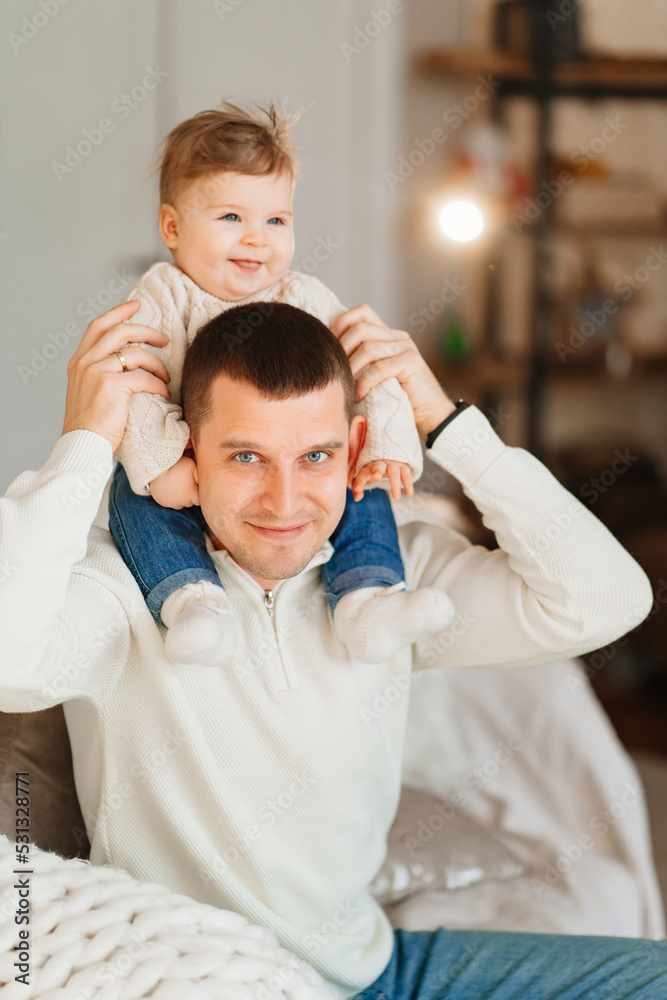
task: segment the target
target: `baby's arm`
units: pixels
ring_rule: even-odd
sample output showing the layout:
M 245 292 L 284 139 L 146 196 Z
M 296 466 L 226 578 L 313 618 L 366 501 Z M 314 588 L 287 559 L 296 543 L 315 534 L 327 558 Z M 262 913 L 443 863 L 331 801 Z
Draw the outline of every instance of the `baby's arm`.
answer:
M 355 494 L 366 485 L 374 485 L 376 481 L 386 475 L 392 486 L 392 495 L 397 499 L 400 495 L 400 483 L 409 495 L 412 491 L 412 485 L 422 473 L 423 461 L 421 445 L 410 400 L 396 378 L 390 378 L 369 390 L 366 396 L 356 407 L 356 412 L 365 416 L 367 423 L 366 438 L 356 466 L 353 487 Z
M 401 482 L 408 494 L 412 494 L 412 483 L 418 479 L 423 469 L 423 455 L 409 398 L 396 378 L 390 378 L 371 389 L 356 407 L 356 413 L 363 415 L 367 421 L 366 439 L 355 469 L 356 474 L 351 487 L 356 499 L 360 499 L 365 485 L 376 486 L 378 481 L 386 475 L 392 487 L 392 497 L 399 499 Z M 292 272 L 292 279 L 286 287 L 286 301 L 316 316 L 330 328 L 336 319 L 346 310 L 333 292 L 318 279 L 313 276 Z
M 138 300 L 141 306 L 131 320 L 159 329 L 170 337 L 169 343 L 161 350 L 145 345 L 162 359 L 171 375 L 170 387 L 171 399 L 167 400 L 152 393 L 133 393 L 129 402 L 129 414 L 124 436 L 114 456 L 124 467 L 133 491 L 140 495 L 151 495 L 164 506 L 191 506 L 194 486 L 193 481 L 187 482 L 180 472 L 157 484 L 157 492 L 169 502 L 163 503 L 149 486 L 180 461 L 189 438 L 189 426 L 182 418 L 180 402 L 180 383 L 182 363 L 187 347 L 187 338 L 185 328 L 178 314 L 169 289 L 157 276 L 148 272 L 129 292 L 125 300 Z

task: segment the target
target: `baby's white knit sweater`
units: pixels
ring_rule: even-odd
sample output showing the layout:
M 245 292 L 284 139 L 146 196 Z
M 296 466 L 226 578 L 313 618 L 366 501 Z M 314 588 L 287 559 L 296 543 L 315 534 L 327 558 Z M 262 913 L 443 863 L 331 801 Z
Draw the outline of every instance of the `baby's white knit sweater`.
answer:
M 334 294 L 317 277 L 289 270 L 280 281 L 259 293 L 235 302 L 224 301 L 206 292 L 174 264 L 160 262 L 153 265 L 131 289 L 123 301 L 138 300 L 141 307 L 128 322 L 150 326 L 168 335 L 171 341 L 163 348 L 145 346 L 162 359 L 170 375 L 170 401 L 155 393 L 142 392 L 131 395 L 128 421 L 123 439 L 114 456 L 123 465 L 134 493 L 149 495 L 148 483 L 175 464 L 182 455 L 190 433 L 180 405 L 181 374 L 186 351 L 202 326 L 221 312 L 246 303 L 266 301 L 283 302 L 300 308 L 318 318 L 328 327 L 345 309 Z M 366 439 L 356 467 L 357 471 L 369 462 L 380 459 L 402 462 L 409 464 L 414 483 L 422 473 L 422 452 L 409 399 L 397 380 L 391 377 L 372 389 L 355 409 L 367 419 Z
M 424 521 L 418 496 L 395 504 L 408 588 L 433 585 L 449 593 L 457 613 L 450 628 L 376 666 L 353 661 L 333 630 L 319 569 L 333 552 L 328 541 L 303 572 L 278 584 L 271 618 L 260 586 L 223 551 L 214 553 L 214 563 L 233 605 L 239 643 L 234 663 L 219 669 L 171 664 L 165 656 L 164 633 L 148 611 L 138 586 L 104 528 L 93 526 L 111 468 L 111 446 L 101 435 L 80 429 L 61 436 L 42 470 L 20 474 L 0 501 L 0 711 L 31 712 L 63 702 L 71 742 L 77 791 L 96 863 L 123 867 L 134 876 L 244 916 L 273 930 L 282 945 L 313 965 L 332 987 L 348 998 L 372 983 L 388 964 L 393 943 L 391 922 L 367 890 L 384 859 L 386 839 L 400 796 L 403 744 L 411 685 L 423 668 L 452 666 L 524 667 L 564 659 L 608 644 L 637 625 L 651 610 L 653 595 L 645 573 L 588 508 L 565 490 L 541 463 L 524 450 L 505 446 L 478 408 L 471 405 L 442 430 L 430 455 L 458 479 L 500 544 L 490 552 L 446 526 Z

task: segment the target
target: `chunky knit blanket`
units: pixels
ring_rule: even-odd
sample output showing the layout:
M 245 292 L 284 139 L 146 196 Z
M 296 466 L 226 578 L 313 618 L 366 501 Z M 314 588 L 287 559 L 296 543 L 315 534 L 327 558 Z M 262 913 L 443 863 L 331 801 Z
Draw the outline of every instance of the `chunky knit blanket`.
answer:
M 29 865 L 17 864 L 14 843 L 0 834 L 0 993 L 5 1000 L 139 1000 L 332 1000 L 335 995 L 316 971 L 279 945 L 272 931 L 249 923 L 244 916 L 173 893 L 166 886 L 138 881 L 121 869 L 66 859 L 30 844 Z M 23 970 L 18 963 L 27 956 L 16 949 L 25 945 L 18 932 L 29 930 L 27 964 L 29 971 L 23 982 L 15 980 Z M 29 914 L 29 923 L 16 923 L 16 912 Z M 30 893 L 20 893 L 21 881 Z

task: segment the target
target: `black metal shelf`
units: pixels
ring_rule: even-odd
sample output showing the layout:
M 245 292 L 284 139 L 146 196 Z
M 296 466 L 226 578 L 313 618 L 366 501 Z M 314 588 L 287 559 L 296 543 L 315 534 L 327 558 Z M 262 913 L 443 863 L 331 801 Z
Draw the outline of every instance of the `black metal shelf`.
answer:
M 536 18 L 539 29 L 532 43 L 531 59 L 521 59 L 496 51 L 462 50 L 453 51 L 439 50 L 425 52 L 417 58 L 416 69 L 422 73 L 459 79 L 489 76 L 500 83 L 490 98 L 492 118 L 499 121 L 503 104 L 509 97 L 528 96 L 538 105 L 538 138 L 534 178 L 536 191 L 549 179 L 553 158 L 550 146 L 552 104 L 559 98 L 593 100 L 606 98 L 667 100 L 667 60 L 589 59 L 568 63 L 555 63 L 547 18 Z M 532 315 L 533 321 L 530 355 L 521 375 L 528 404 L 527 448 L 539 458 L 545 459 L 542 430 L 543 388 L 554 376 L 554 370 L 548 359 L 548 325 L 552 297 L 546 285 L 550 236 L 566 234 L 583 238 L 659 238 L 664 235 L 661 228 L 634 232 L 614 227 L 578 228 L 557 223 L 550 205 L 531 226 L 530 237 L 535 244 L 536 257 Z M 498 354 L 497 323 L 497 270 L 491 270 L 487 308 L 487 347 L 490 355 Z M 495 378 L 483 377 L 480 381 L 492 398 L 497 387 Z M 606 378 L 602 367 L 598 372 L 601 383 L 618 386 L 619 380 Z M 546 8 L 551 0 L 535 0 Z M 575 381 L 583 375 L 573 375 Z

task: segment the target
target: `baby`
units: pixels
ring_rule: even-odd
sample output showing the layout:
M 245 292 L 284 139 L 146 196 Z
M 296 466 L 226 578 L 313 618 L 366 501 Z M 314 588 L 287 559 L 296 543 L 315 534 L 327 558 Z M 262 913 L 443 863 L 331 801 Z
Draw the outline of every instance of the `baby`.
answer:
M 245 303 L 283 302 L 302 308 L 329 326 L 345 310 L 334 294 L 316 278 L 290 269 L 294 248 L 292 201 L 297 169 L 287 118 L 273 106 L 252 113 L 226 102 L 218 110 L 201 112 L 173 129 L 164 142 L 161 159 L 159 229 L 174 263 L 155 263 L 129 292 L 125 300 L 139 300 L 140 308 L 130 321 L 159 329 L 171 338 L 164 349 L 149 348 L 163 360 L 170 374 L 170 400 L 147 392 L 131 394 L 126 432 L 115 455 L 118 461 L 110 491 L 109 528 L 156 621 L 168 629 L 164 649 L 173 662 L 217 666 L 231 659 L 235 651 L 235 627 L 229 601 L 207 550 L 199 502 L 195 462 L 186 453 L 191 435 L 179 404 L 182 367 L 186 351 L 202 326 L 223 311 Z M 353 658 L 366 663 L 379 663 L 428 633 L 447 628 L 455 613 L 448 596 L 435 588 L 406 592 L 397 531 L 387 491 L 372 487 L 386 473 L 395 499 L 422 473 L 422 452 L 409 399 L 395 378 L 374 387 L 356 407 L 367 419 L 367 434 L 341 522 L 332 536 L 333 555 L 323 566 L 323 579 L 335 630 Z

